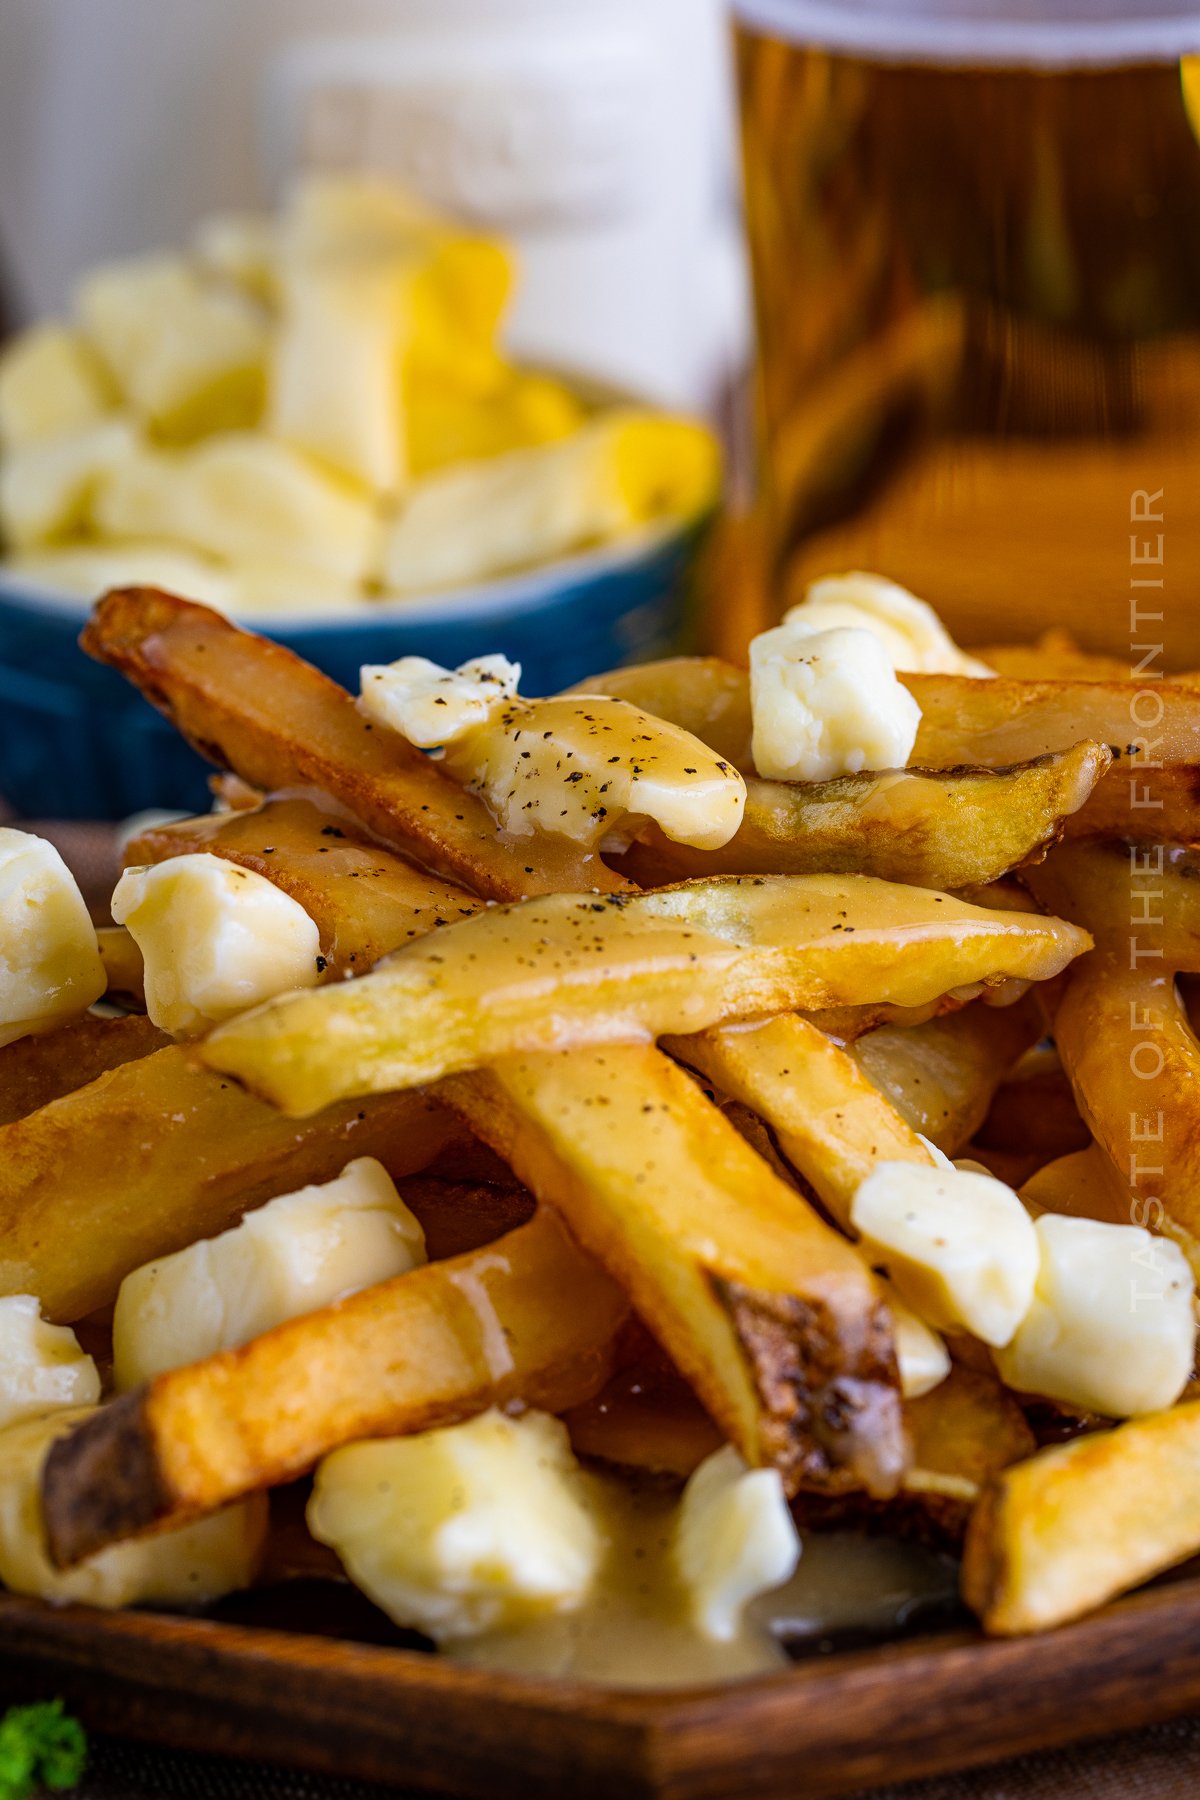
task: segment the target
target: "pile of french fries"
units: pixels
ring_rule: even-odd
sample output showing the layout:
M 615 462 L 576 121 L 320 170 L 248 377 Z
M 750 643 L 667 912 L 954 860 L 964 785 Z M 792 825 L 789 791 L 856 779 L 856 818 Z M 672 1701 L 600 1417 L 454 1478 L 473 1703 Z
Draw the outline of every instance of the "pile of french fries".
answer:
M 349 695 L 282 648 L 165 592 L 126 588 L 103 598 L 84 636 L 88 651 L 123 671 L 223 773 L 224 811 L 143 831 L 125 851 L 129 865 L 204 853 L 260 875 L 299 901 L 320 930 L 320 982 L 237 1016 L 196 1042 L 170 1043 L 137 1011 L 138 957 L 120 931 L 103 934 L 117 1016 L 84 1019 L 0 1049 L 0 1294 L 35 1294 L 52 1322 L 102 1325 L 126 1275 L 367 1152 L 384 1162 L 427 1230 L 429 1263 L 121 1395 L 55 1438 L 41 1476 L 46 1546 L 60 1568 L 303 1477 L 340 1446 L 463 1422 L 490 1407 L 539 1407 L 566 1419 L 581 1453 L 629 1470 L 682 1477 L 719 1441 L 779 1473 L 802 1526 L 844 1519 L 961 1551 L 963 1594 L 989 1633 L 1018 1633 L 1058 1625 L 1200 1551 L 1200 1401 L 1115 1424 L 1005 1387 L 983 1342 L 949 1331 L 950 1376 L 914 1400 L 901 1392 L 893 1301 L 853 1229 L 854 1197 L 878 1166 L 966 1156 L 1019 1187 L 1030 1210 L 1148 1225 L 1200 1265 L 1200 1054 L 1175 975 L 1200 969 L 1200 864 L 1187 846 L 1197 835 L 1200 690 L 1163 681 L 1153 742 L 1129 723 L 1133 684 L 1050 644 L 993 678 L 906 675 L 923 715 L 910 772 L 793 784 L 756 778 L 745 673 L 707 658 L 621 669 L 584 685 L 686 729 L 748 777 L 744 823 L 721 851 L 689 849 L 650 829 L 619 857 L 544 832 L 511 838 L 440 763 L 370 724 Z M 1153 893 L 1140 962 L 1129 957 L 1132 891 Z M 1131 1020 L 1157 1078 L 1130 1061 Z

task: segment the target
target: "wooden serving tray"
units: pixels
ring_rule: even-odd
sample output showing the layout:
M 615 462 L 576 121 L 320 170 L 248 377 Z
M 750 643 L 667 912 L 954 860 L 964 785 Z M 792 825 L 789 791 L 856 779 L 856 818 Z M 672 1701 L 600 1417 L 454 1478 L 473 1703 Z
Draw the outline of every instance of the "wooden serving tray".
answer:
M 485 1800 L 508 1797 L 585 1800 L 764 1800 L 841 1794 L 1165 1720 L 1200 1707 L 1200 1575 L 1188 1576 L 1135 1595 L 1078 1624 L 1038 1638 L 987 1641 L 970 1631 L 947 1632 L 866 1651 L 812 1657 L 779 1674 L 738 1685 L 648 1694 L 506 1677 L 458 1667 L 416 1650 L 332 1639 L 314 1633 L 146 1613 L 109 1614 L 0 1595 L 0 1694 L 63 1696 L 90 1728 L 174 1746 Z

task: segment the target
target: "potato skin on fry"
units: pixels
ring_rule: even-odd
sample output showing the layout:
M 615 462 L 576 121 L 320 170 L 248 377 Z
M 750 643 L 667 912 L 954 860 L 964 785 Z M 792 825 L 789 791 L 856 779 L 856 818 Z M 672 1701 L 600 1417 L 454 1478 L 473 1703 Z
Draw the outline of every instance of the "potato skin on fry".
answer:
M 287 1322 L 244 1347 L 165 1374 L 111 1404 L 55 1444 L 44 1469 L 43 1500 L 49 1550 L 59 1567 L 75 1563 L 108 1543 L 211 1511 L 240 1495 L 297 1478 L 335 1448 L 356 1440 L 435 1428 L 516 1399 L 556 1412 L 581 1403 L 601 1387 L 611 1371 L 613 1344 L 628 1310 L 623 1294 L 578 1247 L 553 1212 L 541 1211 L 530 1222 L 479 1251 L 423 1266 L 323 1310 Z
M 991 881 L 1043 854 L 1060 836 L 1066 820 L 1083 806 L 1113 759 L 1107 747 L 1082 741 L 1070 749 L 1002 769 L 958 768 L 929 773 L 919 769 L 850 775 L 823 782 L 790 783 L 749 780 L 743 825 L 723 849 L 699 854 L 654 832 L 630 860 L 637 872 L 659 880 L 714 873 L 858 873 L 916 886 L 947 890 Z
M 164 1048 L 171 1041 L 143 1015 L 104 1019 L 86 1015 L 51 1032 L 23 1037 L 0 1049 L 0 1126 L 8 1125 L 81 1088 L 108 1071 Z
M 305 1184 L 334 1177 L 356 1155 L 376 1155 L 397 1175 L 427 1166 L 452 1128 L 447 1115 L 418 1093 L 341 1106 L 298 1126 L 192 1062 L 186 1049 L 173 1045 L 121 1066 L 0 1130 L 0 1294 L 37 1293 L 48 1319 L 68 1323 L 112 1301 L 124 1276 L 139 1265 L 224 1229 L 260 1202 Z
M 894 1491 L 906 1463 L 894 1347 L 884 1298 L 861 1257 L 770 1169 L 688 1077 L 657 1050 L 644 1046 L 505 1059 L 485 1075 L 455 1077 L 438 1091 L 504 1157 L 539 1199 L 560 1209 L 580 1241 L 627 1290 L 635 1307 L 722 1429 L 751 1462 L 774 1464 L 790 1488 L 862 1485 L 879 1494 Z
M 969 1524 L 962 1571 L 962 1593 L 990 1635 L 1013 1635 L 1047 1629 L 1077 1617 L 1200 1550 L 1200 1402 L 1192 1402 L 1045 1450 L 990 1479 Z
M 534 857 L 504 843 L 483 803 L 446 778 L 431 761 L 397 735 L 375 727 L 360 714 L 351 695 L 281 645 L 240 629 L 216 612 L 152 588 L 113 589 L 100 600 L 80 639 L 84 651 L 124 673 L 204 757 L 262 790 L 311 786 L 330 794 L 384 841 L 465 883 L 486 898 L 506 899 L 565 888 L 619 889 L 624 885 L 604 864 L 566 839 L 546 837 Z

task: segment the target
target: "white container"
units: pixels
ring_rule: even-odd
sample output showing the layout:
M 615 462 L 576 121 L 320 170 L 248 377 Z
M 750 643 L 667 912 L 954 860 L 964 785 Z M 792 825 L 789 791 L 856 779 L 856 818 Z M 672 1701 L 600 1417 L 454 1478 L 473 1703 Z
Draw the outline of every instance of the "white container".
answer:
M 367 169 L 401 178 L 433 201 L 514 239 L 524 272 L 510 338 L 517 353 L 581 369 L 677 406 L 704 406 L 745 350 L 746 325 L 723 0 L 304 0 L 5 0 L 0 16 L 0 237 L 18 311 L 27 315 L 62 306 L 76 273 L 100 258 L 184 240 L 196 216 L 214 208 L 267 204 L 300 168 Z

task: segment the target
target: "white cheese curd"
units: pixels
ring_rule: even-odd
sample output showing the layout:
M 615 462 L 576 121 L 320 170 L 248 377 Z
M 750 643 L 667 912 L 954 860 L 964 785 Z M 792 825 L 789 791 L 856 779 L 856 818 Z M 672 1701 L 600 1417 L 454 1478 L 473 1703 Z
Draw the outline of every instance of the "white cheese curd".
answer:
M 282 1196 L 249 1214 L 234 1228 L 129 1273 L 120 1287 L 113 1320 L 114 1378 L 118 1390 L 126 1390 L 163 1372 L 243 1344 L 291 1318 L 323 1308 L 366 1287 L 404 1273 L 426 1261 L 423 1229 L 399 1196 L 388 1172 L 372 1157 L 353 1160 L 336 1179 Z
M 418 657 L 362 669 L 362 706 L 369 716 L 421 748 L 442 750 L 446 772 L 471 792 L 479 794 L 502 829 L 519 838 L 539 830 L 593 847 L 603 840 L 624 848 L 650 820 L 672 840 L 707 849 L 718 849 L 734 836 L 745 812 L 746 788 L 740 773 L 689 732 L 609 696 L 566 695 L 530 700 L 515 694 L 521 667 L 491 655 L 452 672 Z
M 938 1329 L 963 1329 L 995 1347 L 1009 1343 L 1032 1303 L 1040 1259 L 1039 1240 L 1032 1221 L 1015 1192 L 989 1175 L 897 1161 L 880 1162 L 854 1194 L 850 1218 L 873 1260 L 878 1259 L 906 1303 L 926 1322 Z
M 474 727 L 483 724 L 517 692 L 522 667 L 500 655 L 488 655 L 467 662 L 454 671 L 420 656 L 408 656 L 388 665 L 364 665 L 360 677 L 362 709 L 373 721 L 395 731 L 419 748 L 430 749 L 452 744 Z
M 204 852 L 125 870 L 112 896 L 112 917 L 128 928 L 143 955 L 147 1011 L 153 1023 L 177 1036 L 192 1035 L 225 1018 L 286 991 L 316 985 L 319 973 L 319 932 L 305 908 L 262 876 Z
M 47 840 L 12 828 L 0 827 L 0 1045 L 81 1014 L 105 992 L 106 981 L 95 931 L 81 893 L 57 850 Z
M 1001 1378 L 1014 1389 L 1045 1396 L 1076 1408 L 1116 1418 L 1131 1417 L 1168 1408 L 1178 1399 L 1192 1372 L 1195 1346 L 1194 1279 L 1180 1247 L 1133 1225 L 1116 1225 L 1073 1216 L 1044 1214 L 1035 1223 L 1041 1256 L 1033 1301 L 1010 1344 L 994 1353 Z
M 904 768 L 916 740 L 921 714 L 918 704 L 898 679 L 879 640 L 868 630 L 840 627 L 815 633 L 785 623 L 752 639 L 749 652 L 753 759 L 759 774 L 767 779 L 823 781 L 848 773 Z
M 537 1411 L 513 1419 L 493 1409 L 464 1424 L 398 1439 L 356 1444 L 334 1452 L 319 1466 L 306 1518 L 313 1537 L 335 1549 L 352 1580 L 398 1624 L 418 1628 L 438 1642 L 460 1640 L 577 1607 L 589 1593 L 602 1557 L 604 1540 L 588 1504 L 586 1485 L 561 1422 Z
M 692 1625 L 703 1636 L 719 1642 L 736 1638 L 747 1603 L 790 1579 L 800 1558 L 801 1546 L 777 1469 L 749 1469 L 736 1450 L 728 1446 L 708 1457 L 688 1480 L 677 1515 L 673 1546 L 675 1572 L 686 1592 Z
M 257 1567 L 267 1525 L 267 1497 L 261 1494 L 183 1528 L 111 1546 L 66 1571 L 51 1564 L 45 1542 L 40 1493 L 42 1467 L 52 1442 L 64 1431 L 94 1415 L 96 1408 L 84 1407 L 48 1413 L 10 1425 L 0 1433 L 0 1582 L 12 1591 L 59 1603 L 76 1602 L 111 1609 L 142 1603 L 177 1605 L 201 1604 L 250 1585 Z
M 952 1360 L 943 1339 L 906 1305 L 889 1282 L 883 1284 L 892 1320 L 902 1396 L 906 1399 L 915 1399 L 933 1390 L 949 1375 Z
M 821 578 L 809 584 L 804 601 L 784 614 L 784 625 L 819 633 L 837 627 L 867 628 L 876 637 L 895 671 L 942 673 L 990 679 L 995 671 L 958 648 L 932 607 L 892 580 L 858 571 Z
M 72 1330 L 43 1321 L 38 1300 L 28 1294 L 0 1297 L 0 1429 L 23 1418 L 43 1413 L 54 1408 L 95 1404 L 100 1398 L 101 1383 L 94 1360 L 83 1352 Z

